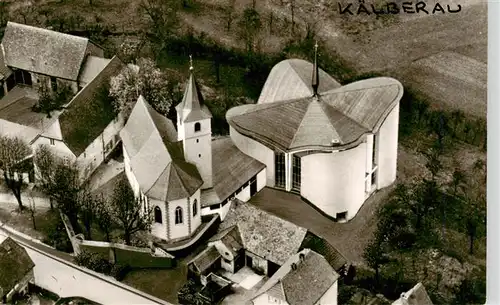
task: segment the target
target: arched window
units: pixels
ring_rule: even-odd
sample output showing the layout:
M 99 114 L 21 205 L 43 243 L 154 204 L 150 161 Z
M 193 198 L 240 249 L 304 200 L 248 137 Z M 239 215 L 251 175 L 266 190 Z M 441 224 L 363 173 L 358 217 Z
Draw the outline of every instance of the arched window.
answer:
M 183 222 L 182 208 L 181 207 L 177 207 L 175 211 L 175 224 L 182 224 Z
M 201 125 L 198 121 L 197 123 L 195 123 L 194 127 L 194 131 L 197 132 L 201 130 Z
M 162 223 L 162 214 L 161 210 L 157 205 L 154 209 L 154 218 L 156 223 Z
M 194 199 L 193 206 L 193 216 L 196 216 L 197 214 L 197 208 L 198 210 L 197 205 L 197 199 Z

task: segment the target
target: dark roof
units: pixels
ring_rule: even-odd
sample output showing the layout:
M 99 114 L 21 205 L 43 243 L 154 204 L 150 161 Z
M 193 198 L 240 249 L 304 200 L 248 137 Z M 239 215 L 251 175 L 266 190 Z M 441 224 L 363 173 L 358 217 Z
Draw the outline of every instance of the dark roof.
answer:
M 305 237 L 300 247 L 300 249 L 308 248 L 322 255 L 336 271 L 340 271 L 343 267 L 347 265 L 348 263 L 347 259 L 332 245 L 322 238 L 317 236 L 309 231 Z
M 164 201 L 169 201 L 189 197 L 204 183 L 195 165 L 185 161 L 182 148 L 182 143 L 177 141 L 177 134 L 172 122 L 157 112 L 140 95 L 124 128 L 120 132 L 124 147 L 129 157 L 132 171 L 143 191 L 148 197 Z
M 306 229 L 268 213 L 248 203 L 244 203 L 237 199 L 232 201 L 231 206 L 224 220 L 219 227 L 219 232 L 234 226 L 237 226 L 244 248 L 248 251 L 279 265 L 284 264 L 288 258 L 298 252 L 301 244 L 306 234 Z
M 3 36 L 2 43 L 5 54 L 5 62 L 8 66 L 47 75 L 77 81 L 86 54 L 88 46 L 90 42 L 87 38 L 80 37 L 61 33 L 54 31 L 12 22 L 8 22 Z
M 226 117 L 231 126 L 244 135 L 253 138 L 271 148 L 287 151 L 297 149 L 338 149 L 340 145 L 345 147 L 357 144 L 363 134 L 377 130 L 390 112 L 398 104 L 403 92 L 402 84 L 391 78 L 375 78 L 357 82 L 327 91 L 321 91 L 322 78 L 320 81 L 320 91 L 318 96 L 307 95 L 308 89 L 292 95 L 287 93 L 287 100 L 271 96 L 264 99 L 259 99 L 259 103 L 255 105 L 245 105 L 232 108 L 227 112 Z M 280 74 L 270 74 L 269 78 L 276 77 L 281 78 Z M 311 64 L 308 75 L 310 80 L 312 69 Z M 288 83 L 283 83 L 278 79 L 281 85 L 288 87 Z M 268 95 L 263 89 L 262 94 Z M 333 142 L 336 148 L 331 148 Z M 291 72 L 296 73 L 293 68 Z M 303 79 L 297 75 L 296 78 Z M 287 92 L 294 90 L 290 88 Z
M 292 305 L 315 305 L 319 300 L 331 287 L 338 280 L 339 276 L 326 261 L 324 257 L 313 251 L 305 249 L 290 258 L 258 291 L 255 297 L 267 293 Z
M 73 98 L 59 118 L 60 126 L 63 140 L 71 151 L 78 157 L 104 130 L 115 117 L 113 107 L 110 102 L 106 97 L 110 78 L 118 74 L 124 65 L 116 55 L 101 72 L 79 92 Z
M 265 168 L 265 165 L 259 161 L 252 158 L 240 151 L 233 143 L 229 137 L 212 140 L 212 159 L 213 181 L 213 189 L 204 191 L 214 191 L 216 196 L 212 200 L 202 202 L 202 206 L 207 206 L 213 204 L 217 204 L 226 199 L 252 178 Z
M 400 298 L 393 303 L 393 305 L 433 305 L 432 301 L 427 293 L 425 288 L 422 283 L 418 283 L 411 289 L 407 292 L 403 293 Z
M 185 90 L 182 102 L 175 107 L 180 118 L 183 122 L 191 122 L 206 119 L 210 119 L 212 116 L 210 111 L 205 104 L 200 90 L 194 76 L 191 71 Z
M 0 292 L 6 294 L 12 290 L 16 284 L 24 278 L 28 272 L 32 270 L 35 265 L 24 248 L 19 245 L 13 240 L 8 237 L 0 243 Z M 0 293 L 0 299 L 2 296 Z
M 242 249 L 243 247 L 243 243 L 237 226 L 236 225 L 220 232 L 213 236 L 209 241 L 218 241 L 220 240 L 229 250 L 233 252 L 233 255 L 236 255 L 238 251 Z
M 221 256 L 217 250 L 214 246 L 209 246 L 188 263 L 188 265 L 191 264 L 195 266 L 198 271 L 198 272 L 202 273 L 211 267 L 217 260 L 221 258 Z

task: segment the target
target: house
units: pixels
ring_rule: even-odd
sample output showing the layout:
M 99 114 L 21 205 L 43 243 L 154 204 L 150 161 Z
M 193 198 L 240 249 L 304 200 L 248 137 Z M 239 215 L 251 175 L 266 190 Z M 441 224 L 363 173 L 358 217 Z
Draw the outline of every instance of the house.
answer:
M 37 89 L 43 82 L 55 91 L 61 85 L 68 85 L 75 94 L 88 83 L 92 74 L 96 74 L 95 67 L 105 65 L 105 60 L 95 58 L 103 58 L 104 52 L 101 48 L 86 38 L 61 33 L 54 31 L 12 22 L 8 22 L 1 42 L 0 63 L 2 67 L 0 69 L 3 92 L 5 95 L 18 84 L 23 84 Z
M 377 190 L 391 185 L 396 178 L 399 102 L 403 93 L 403 87 L 398 81 L 391 78 L 381 77 L 363 80 L 342 86 L 318 67 L 316 58 L 314 64 L 298 59 L 287 59 L 273 67 L 263 88 L 257 104 L 237 106 L 227 111 L 226 118 L 230 126 L 230 136 L 234 144 L 240 151 L 264 164 L 266 168 L 266 186 L 297 193 L 329 217 L 339 221 L 346 221 L 354 217 L 367 198 Z
M 338 283 L 339 275 L 330 265 L 324 257 L 309 249 L 304 249 L 288 259 L 286 263 L 258 290 L 252 299 L 253 305 L 281 304 L 286 305 L 337 305 Z
M 392 305 L 433 305 L 432 301 L 427 293 L 425 288 L 422 283 L 417 283 L 413 288 L 408 291 L 401 294 L 400 298 L 392 303 Z
M 9 237 L 0 234 L 0 304 L 10 303 L 16 295 L 21 295 L 27 292 L 29 282 L 34 281 L 34 276 L 33 269 L 35 265 L 27 253 L 26 250 Z
M 188 275 L 204 284 L 208 275 L 218 270 L 234 273 L 246 266 L 261 274 L 271 276 L 293 256 L 302 250 L 311 248 L 323 256 L 331 267 L 337 272 L 344 276 L 349 269 L 350 265 L 345 258 L 330 244 L 306 229 L 268 213 L 250 204 L 236 199 L 229 203 L 230 208 L 224 220 L 219 227 L 218 233 L 211 238 L 206 249 L 188 263 Z
M 103 50 L 85 38 L 20 24 L 8 22 L 1 45 L 0 60 L 0 77 L 4 76 L 2 87 L 7 94 L 0 100 L 0 134 L 20 137 L 30 144 L 34 150 L 40 145 L 48 145 L 54 152 L 68 160 L 75 160 L 81 165 L 83 178 L 88 177 L 98 165 L 104 161 L 112 150 L 118 145 L 119 139 L 118 133 L 125 121 L 114 113 L 112 105 L 105 98 L 101 98 L 108 87 L 110 78 L 118 74 L 125 66 L 117 56 L 110 59 L 103 58 Z M 37 90 L 41 82 L 46 82 L 55 90 L 63 84 L 69 85 L 75 94 L 69 103 L 63 105 L 63 109 L 52 111 L 49 115 L 33 110 L 38 102 Z M 35 178 L 29 177 L 31 182 Z

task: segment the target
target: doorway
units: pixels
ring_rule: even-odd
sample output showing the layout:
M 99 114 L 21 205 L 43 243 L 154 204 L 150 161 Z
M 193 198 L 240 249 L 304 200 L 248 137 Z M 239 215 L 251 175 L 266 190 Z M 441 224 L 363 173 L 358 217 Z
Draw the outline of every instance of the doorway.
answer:
M 253 261 L 252 257 L 251 257 L 247 255 L 246 256 L 246 266 L 250 267 L 251 269 L 253 266 Z
M 257 192 L 257 181 L 255 177 L 254 180 L 253 178 L 250 184 L 250 195 L 251 197 L 255 195 Z

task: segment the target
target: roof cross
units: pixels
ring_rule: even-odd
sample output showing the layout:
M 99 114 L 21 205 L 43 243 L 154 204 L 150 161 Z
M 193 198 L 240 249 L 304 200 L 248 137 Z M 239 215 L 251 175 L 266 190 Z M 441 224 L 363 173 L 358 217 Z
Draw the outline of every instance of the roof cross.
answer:
M 193 69 L 193 64 L 192 55 L 189 55 L 190 68 L 189 66 L 189 68 L 191 72 L 194 68 Z

